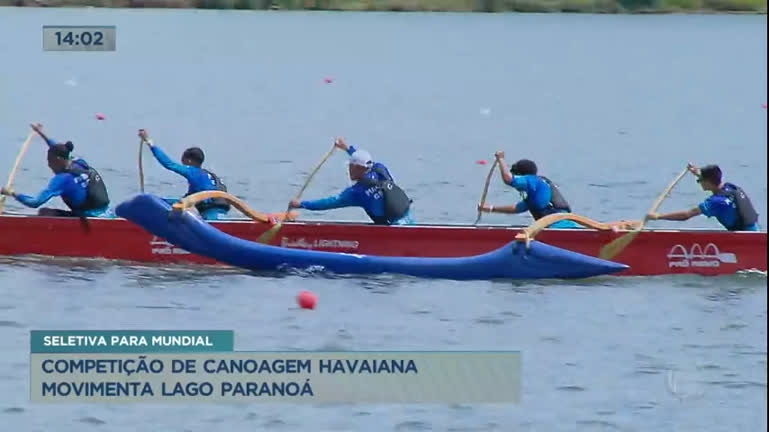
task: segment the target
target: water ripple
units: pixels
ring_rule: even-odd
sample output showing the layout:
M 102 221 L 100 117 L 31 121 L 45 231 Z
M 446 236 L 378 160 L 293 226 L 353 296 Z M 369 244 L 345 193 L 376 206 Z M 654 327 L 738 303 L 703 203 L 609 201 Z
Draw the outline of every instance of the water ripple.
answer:
M 566 386 L 562 386 L 556 387 L 556 390 L 562 391 L 573 392 L 581 392 L 586 391 L 586 388 L 580 386 L 572 385 L 568 385 Z
M 195 311 L 199 311 L 201 307 L 188 307 L 181 305 L 164 306 L 154 305 L 137 305 L 134 307 L 138 309 L 161 310 L 180 310 Z
M 601 420 L 581 420 L 576 422 L 577 425 L 581 427 L 585 426 L 590 427 L 599 427 L 603 429 L 607 428 L 615 430 L 619 430 L 621 428 L 617 424 Z
M 706 381 L 703 383 L 710 385 L 733 389 L 740 389 L 752 387 L 767 388 L 767 383 L 763 383 L 751 381 Z
M 657 407 L 657 403 L 652 401 L 636 405 L 635 406 L 634 408 L 641 410 L 649 410 L 654 409 Z
M 17 413 L 22 413 L 26 410 L 24 408 L 18 407 L 10 407 L 3 410 L 4 413 L 14 414 Z
M 77 419 L 79 422 L 92 425 L 101 425 L 106 424 L 106 422 L 98 418 L 89 416 L 88 416 Z
M 432 313 L 432 311 L 427 309 L 419 309 L 412 312 L 411 313 L 411 314 L 416 315 L 428 315 Z
M 272 428 L 278 429 L 283 428 L 287 426 L 287 423 L 282 420 L 278 419 L 271 419 L 261 424 L 263 425 L 261 426 L 266 429 L 274 429 Z
M 474 322 L 479 323 L 477 324 L 492 325 L 501 325 L 505 324 L 505 321 L 501 319 L 490 317 L 482 317 L 474 320 Z
M 490 422 L 485 424 L 477 426 L 463 426 L 451 427 L 447 429 L 447 431 L 454 432 L 473 432 L 494 431 L 499 430 L 499 425 L 492 422 Z M 526 427 L 525 425 L 522 427 Z
M 738 330 L 745 328 L 749 325 L 743 322 L 739 322 L 741 323 L 731 323 L 721 327 L 722 332 L 723 331 Z
M 23 327 L 26 327 L 22 324 L 15 321 L 0 320 L 0 327 L 25 328 Z
M 399 431 L 421 431 L 432 430 L 432 427 L 430 423 L 421 421 L 406 421 L 397 424 L 394 428 L 394 430 Z

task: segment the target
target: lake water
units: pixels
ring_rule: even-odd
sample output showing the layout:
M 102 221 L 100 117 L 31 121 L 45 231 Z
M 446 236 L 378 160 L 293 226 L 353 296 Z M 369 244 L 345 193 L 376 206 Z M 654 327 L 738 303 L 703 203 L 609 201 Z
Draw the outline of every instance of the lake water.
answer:
M 206 166 L 224 178 L 230 190 L 261 211 L 281 211 L 338 134 L 383 161 L 415 201 L 414 215 L 419 222 L 472 222 L 488 165 L 475 164 L 503 148 L 509 161 L 524 157 L 536 160 L 542 173 L 557 181 L 576 212 L 604 221 L 639 218 L 688 161 L 720 164 L 727 178 L 746 189 L 767 227 L 767 111 L 767 28 L 765 16 L 645 16 L 334 13 L 0 8 L 0 160 L 9 170 L 32 121 L 40 121 L 55 139 L 72 139 L 78 152 L 103 173 L 114 205 L 138 191 L 136 130 L 144 127 L 174 159 L 193 144 L 206 150 Z M 125 266 L 102 261 L 1 258 L 0 273 L 0 420 L 11 431 L 385 430 L 518 431 L 530 430 L 715 431 L 766 430 L 766 275 L 716 277 L 601 278 L 575 282 L 454 282 L 395 277 L 250 276 L 240 272 L 182 267 Z M 367 405 L 307 406 L 279 405 L 32 405 L 28 398 L 28 330 L 61 328 L 234 329 L 238 350 L 459 350 L 509 349 L 522 351 L 522 401 L 513 406 Z M 42 25 L 117 25 L 117 51 L 110 53 L 42 52 Z M 44 144 L 34 141 L 14 184 L 19 192 L 36 193 L 49 180 Z M 347 184 L 345 158 L 338 153 L 323 167 L 303 197 L 314 198 L 334 193 Z M 186 190 L 184 181 L 145 156 L 146 191 L 176 197 Z M 706 196 L 688 176 L 662 206 L 663 211 L 693 207 Z M 360 208 L 304 214 L 304 219 L 366 219 Z M 294 296 L 305 288 L 320 295 L 319 309 L 308 313 L 295 307 Z M 493 204 L 511 204 L 518 196 L 495 179 L 487 200 Z M 685 223 L 653 222 L 654 227 L 719 227 L 701 216 Z M 485 222 L 530 224 L 530 216 L 485 215 Z M 9 199 L 7 210 L 32 212 Z M 676 392 L 667 384 L 673 370 Z

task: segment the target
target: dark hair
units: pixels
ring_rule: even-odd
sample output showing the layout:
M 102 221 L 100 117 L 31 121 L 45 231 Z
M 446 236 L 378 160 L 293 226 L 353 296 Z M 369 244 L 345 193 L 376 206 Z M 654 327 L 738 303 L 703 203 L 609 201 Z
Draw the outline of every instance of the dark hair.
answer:
M 48 152 L 54 156 L 60 158 L 64 159 L 68 159 L 70 155 L 74 148 L 74 144 L 70 141 L 65 142 L 67 143 L 60 143 L 50 146 Z
M 510 172 L 514 175 L 537 175 L 537 168 L 536 163 L 532 161 L 527 159 L 521 159 L 511 166 Z
M 184 151 L 182 157 L 184 159 L 189 159 L 194 161 L 200 164 L 202 164 L 205 158 L 204 153 L 201 148 L 195 147 L 191 147 Z
M 722 172 L 720 168 L 716 165 L 708 165 L 701 168 L 700 171 L 700 180 L 706 180 L 716 185 L 720 185 L 722 181 Z

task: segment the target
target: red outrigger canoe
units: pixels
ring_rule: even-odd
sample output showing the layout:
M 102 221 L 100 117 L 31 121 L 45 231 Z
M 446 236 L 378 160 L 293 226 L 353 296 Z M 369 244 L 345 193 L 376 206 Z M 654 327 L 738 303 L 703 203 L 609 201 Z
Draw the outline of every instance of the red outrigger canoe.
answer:
M 453 225 L 378 226 L 364 222 L 285 222 L 270 243 L 282 247 L 386 256 L 433 257 L 456 257 L 480 254 L 496 249 L 512 241 L 525 227 Z M 78 219 L 5 214 L 0 216 L 0 255 L 12 256 L 29 254 L 62 257 L 101 258 L 153 263 L 195 263 L 216 264 L 212 259 L 192 254 L 148 233 L 138 226 L 124 219 L 89 219 L 85 222 Z M 767 271 L 767 232 L 736 232 L 688 229 L 684 230 L 645 230 L 620 254 L 612 260 L 631 266 L 618 275 L 648 275 L 689 274 L 712 275 L 732 274 L 742 271 Z M 561 248 L 597 257 L 600 248 L 623 233 L 589 229 L 546 229 L 537 235 L 536 240 Z M 270 227 L 266 224 L 245 220 L 213 221 L 213 226 L 231 235 L 254 241 Z

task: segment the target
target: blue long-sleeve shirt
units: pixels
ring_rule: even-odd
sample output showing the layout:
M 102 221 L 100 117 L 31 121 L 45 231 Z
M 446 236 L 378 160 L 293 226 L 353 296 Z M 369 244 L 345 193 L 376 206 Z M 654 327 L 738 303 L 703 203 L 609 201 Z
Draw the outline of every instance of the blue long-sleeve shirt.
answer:
M 26 206 L 32 208 L 37 208 L 49 201 L 51 199 L 58 196 L 66 203 L 70 203 L 76 207 L 81 205 L 87 200 L 87 180 L 76 176 L 70 173 L 59 173 L 52 178 L 46 188 L 41 191 L 37 196 L 33 196 L 24 194 L 16 194 L 17 201 Z M 87 163 L 82 159 L 78 159 L 71 162 L 87 168 Z M 47 143 L 49 147 L 53 146 L 57 144 L 55 140 L 48 138 Z
M 55 175 L 50 181 L 46 188 L 44 189 L 35 197 L 23 194 L 17 194 L 16 199 L 21 203 L 28 207 L 37 208 L 51 199 L 58 196 L 76 206 L 82 205 L 85 201 L 87 197 L 86 183 L 80 178 L 68 173 L 61 173 Z
M 355 184 L 346 188 L 339 194 L 321 199 L 301 201 L 300 206 L 305 209 L 312 210 L 325 210 L 346 207 L 361 207 L 369 213 L 377 217 L 384 216 L 384 197 L 375 185 L 368 187 L 360 182 L 356 182 Z M 378 168 L 392 178 L 392 177 L 387 167 L 380 163 L 375 163 L 370 170 L 366 173 L 365 177 L 377 181 L 385 180 L 374 171 L 374 168 Z M 350 146 L 346 152 L 351 155 L 356 151 L 355 146 Z
M 539 177 L 534 175 L 524 175 L 522 176 L 514 176 L 510 185 L 524 195 L 524 199 L 517 203 L 515 208 L 517 213 L 521 213 L 530 210 L 529 206 L 530 202 L 536 211 L 546 208 L 552 199 L 552 191 L 549 185 Z
M 60 196 L 67 206 L 73 210 L 71 206 L 79 207 L 87 200 L 88 194 L 88 179 L 69 173 L 59 173 L 52 178 L 48 186 L 35 197 L 22 194 L 17 195 L 17 200 L 28 207 L 36 208 L 48 201 L 53 197 Z M 101 209 L 92 209 L 83 211 L 83 214 L 87 216 L 102 217 L 108 214 L 108 205 Z M 70 155 L 70 163 L 79 165 L 83 170 L 89 170 L 89 165 L 83 158 L 72 159 Z M 46 141 L 49 148 L 59 144 L 53 139 L 47 136 Z
M 188 194 L 211 190 L 217 190 L 216 181 L 209 173 L 201 168 L 182 164 L 174 161 L 156 145 L 152 145 L 151 150 L 154 156 L 163 167 L 184 177 L 188 182 Z
M 71 210 L 74 210 L 83 204 L 87 198 L 87 179 L 68 173 L 59 173 L 52 178 L 46 188 L 41 191 L 37 196 L 33 196 L 22 194 L 16 194 L 16 200 L 27 207 L 35 208 L 39 207 L 53 198 L 59 196 Z M 100 217 L 107 214 L 107 207 L 99 209 L 90 209 L 82 212 L 85 216 Z
M 175 162 L 164 152 L 158 146 L 154 145 L 150 148 L 154 156 L 163 167 L 184 177 L 188 183 L 188 190 L 187 195 L 203 191 L 212 190 L 218 190 L 216 181 L 212 175 L 204 169 Z M 201 211 L 201 216 L 207 220 L 218 220 L 228 211 L 221 207 L 212 207 Z M 211 199 L 201 201 L 201 204 L 209 204 L 215 201 Z M 175 199 L 166 199 L 167 202 L 172 203 L 176 201 Z
M 348 187 L 338 194 L 333 196 L 315 200 L 306 200 L 301 202 L 301 207 L 310 210 L 325 210 L 346 207 L 361 207 L 376 216 L 384 216 L 384 199 L 382 194 L 375 185 L 368 187 L 357 181 L 354 185 Z M 366 173 L 366 178 L 377 181 L 384 180 L 379 175 L 372 170 Z M 384 165 L 377 163 L 384 171 L 389 173 Z
M 523 194 L 524 199 L 515 204 L 516 213 L 522 213 L 530 210 L 530 204 L 536 210 L 541 210 L 546 208 L 552 199 L 552 190 L 549 184 L 537 175 L 523 175 L 521 176 L 513 176 L 511 186 Z M 569 220 L 561 220 L 549 226 L 553 228 L 579 228 L 580 226 L 574 222 Z
M 731 229 L 737 225 L 739 216 L 737 206 L 735 202 L 726 196 L 720 195 L 711 195 L 698 206 L 704 216 L 709 217 L 714 217 L 727 229 Z M 758 231 L 758 225 L 755 223 L 743 229 L 747 231 Z

